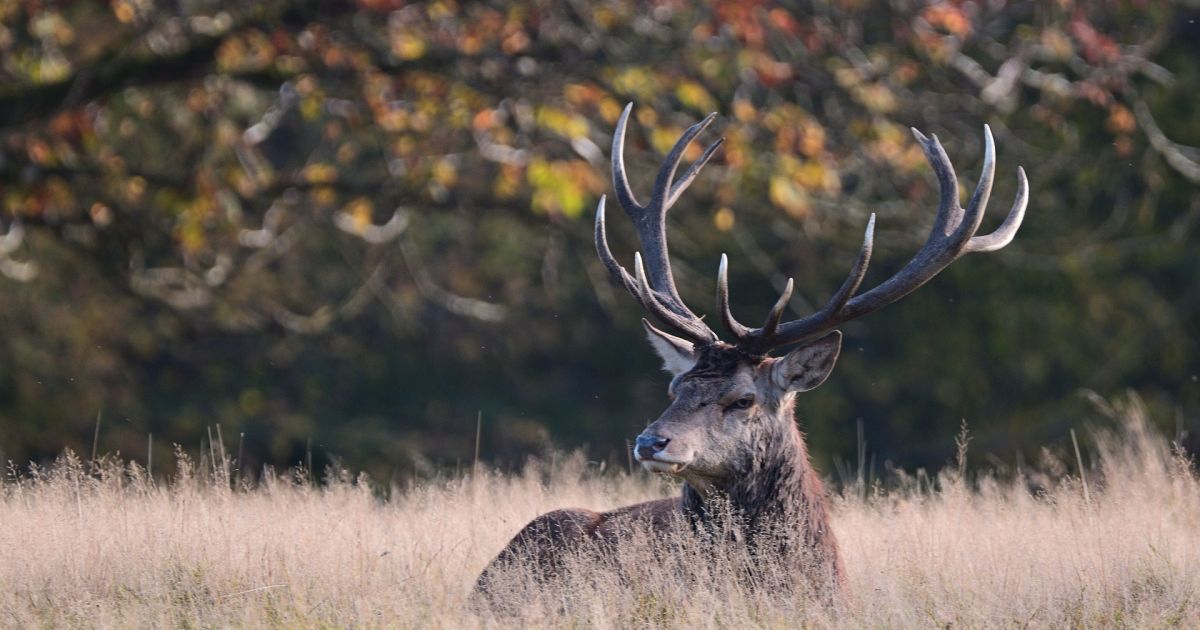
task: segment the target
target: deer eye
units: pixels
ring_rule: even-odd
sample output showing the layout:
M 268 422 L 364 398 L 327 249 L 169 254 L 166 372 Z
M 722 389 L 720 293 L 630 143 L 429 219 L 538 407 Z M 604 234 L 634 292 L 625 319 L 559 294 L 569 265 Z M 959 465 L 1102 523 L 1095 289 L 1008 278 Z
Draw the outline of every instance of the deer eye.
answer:
M 735 401 L 726 407 L 727 410 L 743 410 L 748 409 L 754 405 L 755 400 L 753 396 L 746 396 Z

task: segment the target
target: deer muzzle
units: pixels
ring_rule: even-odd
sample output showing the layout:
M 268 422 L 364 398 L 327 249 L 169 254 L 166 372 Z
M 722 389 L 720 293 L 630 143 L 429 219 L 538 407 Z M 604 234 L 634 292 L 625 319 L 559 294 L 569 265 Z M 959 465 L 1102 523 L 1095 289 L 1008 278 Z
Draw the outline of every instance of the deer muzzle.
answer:
M 643 468 L 650 472 L 673 474 L 681 471 L 689 462 L 671 455 L 666 449 L 671 440 L 653 433 L 644 432 L 636 438 L 636 443 L 634 447 L 634 457 L 642 464 Z

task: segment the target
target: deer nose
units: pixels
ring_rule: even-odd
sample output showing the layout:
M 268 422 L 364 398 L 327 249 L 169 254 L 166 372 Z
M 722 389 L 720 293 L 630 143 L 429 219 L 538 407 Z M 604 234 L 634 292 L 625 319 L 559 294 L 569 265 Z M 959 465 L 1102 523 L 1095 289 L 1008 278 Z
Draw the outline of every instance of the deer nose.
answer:
M 642 433 L 636 439 L 635 453 L 639 459 L 652 459 L 655 455 L 663 450 L 669 442 L 670 438 L 664 438 L 656 435 Z

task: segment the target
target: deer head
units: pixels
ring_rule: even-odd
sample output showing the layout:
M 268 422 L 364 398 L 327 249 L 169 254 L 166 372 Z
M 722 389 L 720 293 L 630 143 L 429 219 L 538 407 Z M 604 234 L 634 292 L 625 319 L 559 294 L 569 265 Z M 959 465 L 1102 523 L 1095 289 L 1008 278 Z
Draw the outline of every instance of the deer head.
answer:
M 937 177 L 941 199 L 932 231 L 916 255 L 901 271 L 866 292 L 858 293 L 869 264 L 874 239 L 874 214 L 868 220 L 862 247 L 845 281 L 822 308 L 807 317 L 784 322 L 782 318 L 793 288 L 791 279 L 759 329 L 742 325 L 729 310 L 728 259 L 722 255 L 718 271 L 716 298 L 718 310 L 732 340 L 725 342 L 682 302 L 672 276 L 665 231 L 666 214 L 724 140 L 717 139 L 677 179 L 676 172 L 688 145 L 715 120 L 715 112 L 683 132 L 658 171 L 649 203 L 639 205 L 629 186 L 622 154 L 631 103 L 620 116 L 612 143 L 612 172 L 616 198 L 635 226 L 645 256 L 635 254 L 632 274 L 616 261 L 607 243 L 604 196 L 597 207 L 595 234 L 596 251 L 609 274 L 672 332 L 663 331 L 643 320 L 650 342 L 673 377 L 668 389 L 671 405 L 638 436 L 634 455 L 646 470 L 680 476 L 695 488 L 725 487 L 762 467 L 771 454 L 800 455 L 806 466 L 807 453 L 791 414 L 796 394 L 820 386 L 831 372 L 840 351 L 841 335 L 834 327 L 887 306 L 920 287 L 966 253 L 995 251 L 1010 243 L 1021 223 L 1028 199 L 1028 186 L 1024 170 L 1018 167 L 1018 193 L 1007 218 L 994 233 L 976 236 L 992 187 L 995 168 L 993 137 L 985 125 L 985 154 L 982 176 L 965 210 L 959 205 L 956 174 L 939 140 L 913 131 Z M 770 356 L 771 350 L 794 345 L 793 349 L 778 358 Z

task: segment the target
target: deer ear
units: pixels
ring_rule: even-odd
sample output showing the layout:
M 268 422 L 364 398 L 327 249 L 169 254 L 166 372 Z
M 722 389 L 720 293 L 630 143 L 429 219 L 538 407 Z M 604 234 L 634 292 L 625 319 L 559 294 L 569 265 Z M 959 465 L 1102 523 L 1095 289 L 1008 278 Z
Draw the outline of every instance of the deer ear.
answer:
M 786 391 L 804 392 L 816 388 L 824 382 L 833 369 L 840 352 L 842 337 L 841 331 L 835 331 L 815 341 L 792 351 L 777 361 L 772 367 L 772 376 L 776 385 Z
M 651 325 L 644 317 L 642 322 L 647 332 L 649 340 L 657 353 L 663 361 L 665 370 L 675 376 L 682 374 L 690 370 L 697 361 L 696 353 L 693 344 L 686 340 L 661 331 Z

